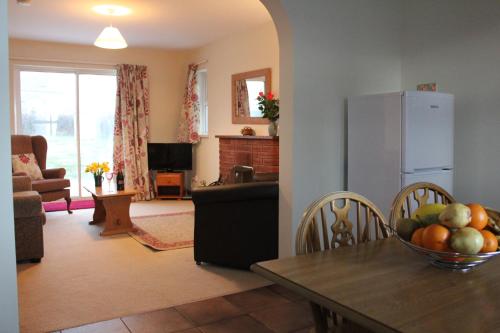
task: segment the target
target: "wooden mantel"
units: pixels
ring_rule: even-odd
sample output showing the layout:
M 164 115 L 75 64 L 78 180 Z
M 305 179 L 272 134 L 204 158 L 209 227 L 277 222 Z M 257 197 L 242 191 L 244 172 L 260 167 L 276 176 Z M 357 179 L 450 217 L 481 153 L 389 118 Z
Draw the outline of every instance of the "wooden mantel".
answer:
M 279 137 L 263 136 L 224 135 L 215 135 L 219 140 L 219 169 L 223 179 L 227 179 L 233 166 L 238 165 L 244 165 L 253 167 L 256 173 L 279 173 Z

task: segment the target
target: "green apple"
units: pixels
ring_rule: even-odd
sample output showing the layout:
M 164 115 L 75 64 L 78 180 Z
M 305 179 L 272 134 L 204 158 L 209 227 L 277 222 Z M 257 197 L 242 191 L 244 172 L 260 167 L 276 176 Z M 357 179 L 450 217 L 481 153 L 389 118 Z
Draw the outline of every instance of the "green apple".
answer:
M 451 248 L 457 252 L 464 254 L 477 254 L 481 249 L 483 247 L 484 239 L 482 235 L 479 231 L 474 228 L 469 227 L 465 227 L 455 231 L 452 235 L 450 240 L 450 244 Z

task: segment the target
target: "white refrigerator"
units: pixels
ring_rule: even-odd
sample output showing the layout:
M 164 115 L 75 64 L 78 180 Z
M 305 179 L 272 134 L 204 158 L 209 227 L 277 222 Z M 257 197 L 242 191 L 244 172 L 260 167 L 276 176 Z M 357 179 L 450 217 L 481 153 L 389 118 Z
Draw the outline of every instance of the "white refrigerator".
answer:
M 453 152 L 454 130 L 454 95 L 434 92 L 405 91 L 401 92 L 351 97 L 348 100 L 347 125 L 347 190 L 362 194 L 376 204 L 388 219 L 393 199 L 402 188 L 412 183 L 425 181 L 434 183 L 453 193 Z

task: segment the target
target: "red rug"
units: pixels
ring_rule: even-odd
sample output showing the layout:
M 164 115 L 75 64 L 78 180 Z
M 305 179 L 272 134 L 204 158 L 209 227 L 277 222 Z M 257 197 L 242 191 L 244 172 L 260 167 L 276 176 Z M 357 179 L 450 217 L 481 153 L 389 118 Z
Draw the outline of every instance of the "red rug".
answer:
M 76 200 L 71 202 L 70 208 L 71 210 L 86 209 L 94 208 L 95 207 L 93 199 L 85 199 L 83 200 Z M 67 207 L 66 205 L 66 201 L 54 201 L 56 202 L 51 202 L 43 203 L 44 210 L 47 212 L 62 211 L 66 211 Z
M 194 232 L 194 211 L 183 212 L 139 217 L 132 217 L 132 221 L 134 225 L 134 229 L 129 233 L 136 241 L 153 249 L 161 251 L 184 248 L 193 246 Z

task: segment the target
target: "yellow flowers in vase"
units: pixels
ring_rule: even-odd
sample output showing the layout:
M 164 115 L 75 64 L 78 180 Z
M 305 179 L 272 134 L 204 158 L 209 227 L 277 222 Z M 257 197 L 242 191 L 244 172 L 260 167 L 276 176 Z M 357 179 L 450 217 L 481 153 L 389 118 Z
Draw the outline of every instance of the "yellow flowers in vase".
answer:
M 92 162 L 92 163 L 86 166 L 85 171 L 87 173 L 92 173 L 94 176 L 95 186 L 98 187 L 102 187 L 103 173 L 108 172 L 110 171 L 109 162 L 101 162 L 103 163 L 96 162 Z

